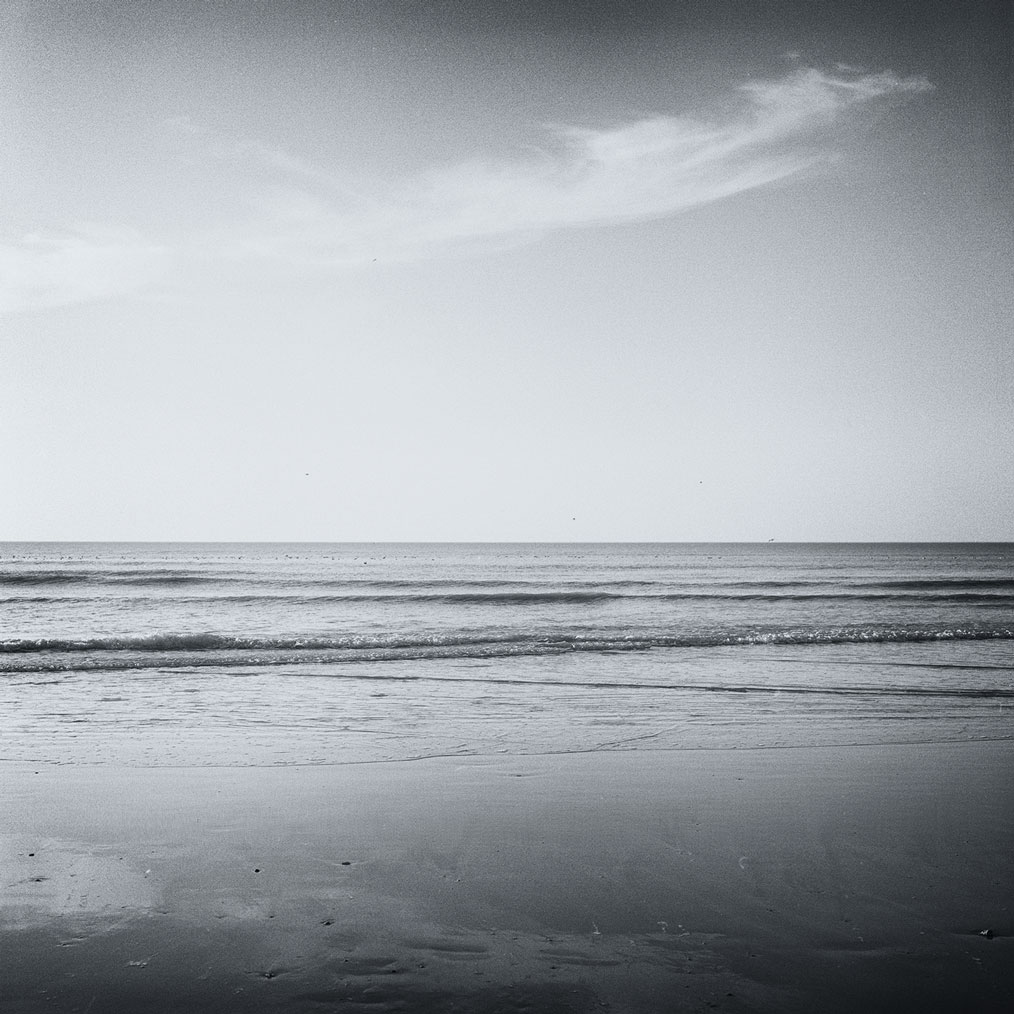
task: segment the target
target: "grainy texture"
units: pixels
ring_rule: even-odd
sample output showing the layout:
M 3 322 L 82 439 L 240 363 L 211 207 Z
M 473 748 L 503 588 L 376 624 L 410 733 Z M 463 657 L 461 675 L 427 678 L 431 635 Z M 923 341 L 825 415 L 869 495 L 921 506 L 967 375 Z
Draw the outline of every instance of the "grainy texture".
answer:
M 1014 1000 L 1014 876 L 1008 859 L 1014 816 L 1014 748 L 1009 742 L 742 751 L 723 750 L 458 759 L 313 767 L 148 769 L 5 766 L 4 879 L 0 911 L 5 970 L 0 997 L 5 1012 L 150 1010 L 590 1011 L 646 1012 L 705 1009 L 767 1011 L 1009 1010 Z

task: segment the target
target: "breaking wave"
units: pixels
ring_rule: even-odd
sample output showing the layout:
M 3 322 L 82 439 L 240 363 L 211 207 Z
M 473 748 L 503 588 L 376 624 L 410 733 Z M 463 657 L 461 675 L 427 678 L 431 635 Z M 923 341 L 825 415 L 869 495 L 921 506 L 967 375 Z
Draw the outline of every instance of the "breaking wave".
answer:
M 0 641 L 0 654 L 108 652 L 155 653 L 240 651 L 247 652 L 375 652 L 443 649 L 448 654 L 548 654 L 572 651 L 632 651 L 671 648 L 699 648 L 759 645 L 822 645 L 868 643 L 913 643 L 939 641 L 981 641 L 1014 638 L 1014 624 L 971 623 L 966 625 L 854 625 L 814 628 L 754 628 L 692 631 L 677 634 L 659 631 L 590 635 L 579 631 L 537 634 L 481 632 L 448 634 L 249 637 L 212 633 L 168 633 L 126 637 L 9 639 Z

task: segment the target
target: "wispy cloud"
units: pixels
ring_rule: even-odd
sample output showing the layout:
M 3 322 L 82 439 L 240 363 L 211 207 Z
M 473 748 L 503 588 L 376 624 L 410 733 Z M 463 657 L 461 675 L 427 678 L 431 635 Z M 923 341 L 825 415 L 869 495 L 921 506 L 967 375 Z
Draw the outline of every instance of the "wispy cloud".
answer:
M 165 275 L 175 259 L 257 258 L 297 265 L 341 265 L 373 260 L 409 260 L 483 241 L 528 239 L 556 230 L 657 219 L 796 176 L 833 153 L 847 125 L 891 100 L 904 99 L 932 88 L 924 78 L 864 73 L 842 65 L 832 72 L 800 68 L 777 79 L 747 82 L 738 88 L 737 110 L 719 121 L 660 115 L 604 127 L 545 127 L 543 146 L 511 158 L 470 160 L 434 168 L 411 177 L 364 184 L 259 140 L 225 138 L 183 115 L 161 123 L 165 173 L 180 172 L 175 189 L 201 200 L 202 215 L 184 205 L 171 227 L 172 239 L 154 240 L 134 229 L 77 228 L 25 236 L 0 247 L 0 312 L 102 299 L 134 291 Z M 144 185 L 134 188 L 143 204 Z
M 162 276 L 168 262 L 167 250 L 145 240 L 132 230 L 82 227 L 70 232 L 26 235 L 16 242 L 0 243 L 0 313 L 91 301 L 119 295 L 135 290 Z
M 348 188 L 332 200 L 322 188 L 300 189 L 300 179 L 340 186 L 332 176 L 275 152 L 252 152 L 288 175 L 288 186 L 276 186 L 258 200 L 261 218 L 231 240 L 233 250 L 317 262 L 346 262 L 376 257 L 410 258 L 461 242 L 663 217 L 791 177 L 816 164 L 833 150 L 834 129 L 852 112 L 868 111 L 878 100 L 905 97 L 932 88 L 923 77 L 902 78 L 890 73 L 864 74 L 842 67 L 833 74 L 807 68 L 776 80 L 749 82 L 739 88 L 744 100 L 740 114 L 724 124 L 662 115 L 604 128 L 549 127 L 550 145 L 536 156 L 497 161 L 477 159 L 436 169 L 349 204 Z

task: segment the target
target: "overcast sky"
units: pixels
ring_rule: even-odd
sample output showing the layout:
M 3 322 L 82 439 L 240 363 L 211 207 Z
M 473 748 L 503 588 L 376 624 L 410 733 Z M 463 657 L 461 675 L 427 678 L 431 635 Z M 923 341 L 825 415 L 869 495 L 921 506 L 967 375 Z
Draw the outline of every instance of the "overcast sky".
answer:
M 148 0 L 5 1 L 0 26 L 0 539 L 311 540 L 913 540 L 1014 539 L 1014 237 L 1010 168 L 1010 5 L 1002 2 L 580 2 Z

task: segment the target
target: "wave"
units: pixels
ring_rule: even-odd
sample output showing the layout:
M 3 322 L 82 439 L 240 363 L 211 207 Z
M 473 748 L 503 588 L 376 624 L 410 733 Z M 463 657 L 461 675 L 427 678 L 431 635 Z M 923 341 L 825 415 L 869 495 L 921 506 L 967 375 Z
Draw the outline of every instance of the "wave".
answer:
M 93 602 L 94 598 L 90 596 L 70 595 L 20 595 L 0 597 L 0 605 L 24 605 L 57 604 Z
M 864 582 L 864 586 L 874 588 L 909 590 L 962 588 L 971 589 L 995 589 L 1009 591 L 1014 591 L 1014 579 L 1006 578 L 966 578 L 930 578 L 872 582 Z
M 891 580 L 866 580 L 862 578 L 831 578 L 815 580 L 803 578 L 784 580 L 737 581 L 717 581 L 721 586 L 746 588 L 760 586 L 783 588 L 819 586 L 842 588 L 860 588 L 890 590 L 963 589 L 990 589 L 1014 591 L 1014 579 L 1009 578 L 937 577 Z
M 759 628 L 689 631 L 681 634 L 653 631 L 591 635 L 575 631 L 538 634 L 477 632 L 471 633 L 396 635 L 343 635 L 252 637 L 235 636 L 212 632 L 196 633 L 162 633 L 143 636 L 115 636 L 77 639 L 55 638 L 0 640 L 0 654 L 115 652 L 156 653 L 241 651 L 246 652 L 312 652 L 331 651 L 354 652 L 444 649 L 472 654 L 475 649 L 511 653 L 544 654 L 577 651 L 607 652 L 649 650 L 655 648 L 699 648 L 762 645 L 825 645 L 863 643 L 913 643 L 939 641 L 978 641 L 1014 639 L 1014 624 L 967 624 L 906 626 L 862 625 L 809 628 Z
M 0 641 L 0 653 L 71 652 L 180 652 L 236 650 L 247 651 L 303 651 L 403 648 L 444 646 L 449 647 L 522 642 L 526 639 L 523 635 L 479 636 L 424 635 L 419 637 L 353 635 L 343 636 L 316 636 L 246 637 L 209 633 L 167 633 L 142 636 L 118 636 L 78 639 L 49 638 L 29 639 L 12 639 Z
M 934 577 L 893 580 L 819 579 L 696 582 L 692 579 L 674 580 L 561 581 L 523 580 L 464 579 L 390 580 L 367 577 L 282 576 L 234 571 L 212 573 L 174 568 L 121 568 L 20 570 L 0 571 L 0 586 L 10 589 L 3 603 L 69 601 L 74 590 L 139 598 L 134 589 L 183 592 L 174 600 L 297 604 L 430 604 L 434 605 L 507 607 L 587 605 L 646 602 L 671 603 L 831 603 L 964 604 L 998 608 L 1014 608 L 1014 581 L 1006 578 L 954 578 Z M 52 599 L 31 595 L 32 590 L 49 593 Z M 183 597 L 190 588 L 196 598 Z
M 22 571 L 0 572 L 0 586 L 94 585 L 99 584 L 134 585 L 141 586 L 215 584 L 237 579 L 235 577 L 220 575 L 205 575 L 173 570 L 156 571 L 148 570 L 87 570 L 79 571 L 54 570 L 50 571 Z
M 238 603 L 275 602 L 332 604 L 353 603 L 415 603 L 461 605 L 497 605 L 580 604 L 601 602 L 646 601 L 671 602 L 805 602 L 864 601 L 910 603 L 942 602 L 969 603 L 1014 607 L 1014 596 L 979 592 L 956 592 L 928 597 L 922 595 L 910 594 L 833 592 L 792 594 L 700 592 L 693 591 L 628 593 L 611 590 L 591 589 L 585 590 L 458 592 L 434 592 L 318 594 L 293 595 L 257 594 L 202 597 L 194 601 L 220 600 Z
M 133 602 L 172 602 L 184 604 L 276 605 L 305 606 L 361 604 L 500 606 L 576 605 L 606 603 L 799 603 L 869 602 L 899 604 L 964 604 L 998 608 L 1014 609 L 1014 596 L 989 592 L 955 592 L 933 595 L 888 593 L 838 592 L 792 594 L 696 592 L 627 593 L 603 590 L 569 590 L 565 591 L 540 591 L 381 593 L 262 593 L 176 595 L 169 599 L 162 596 L 143 596 L 126 590 L 123 594 Z M 92 597 L 70 594 L 45 595 L 21 594 L 0 597 L 0 604 L 43 604 L 93 601 Z M 201 579 L 190 581 L 158 579 L 139 584 L 171 586 L 202 583 Z

